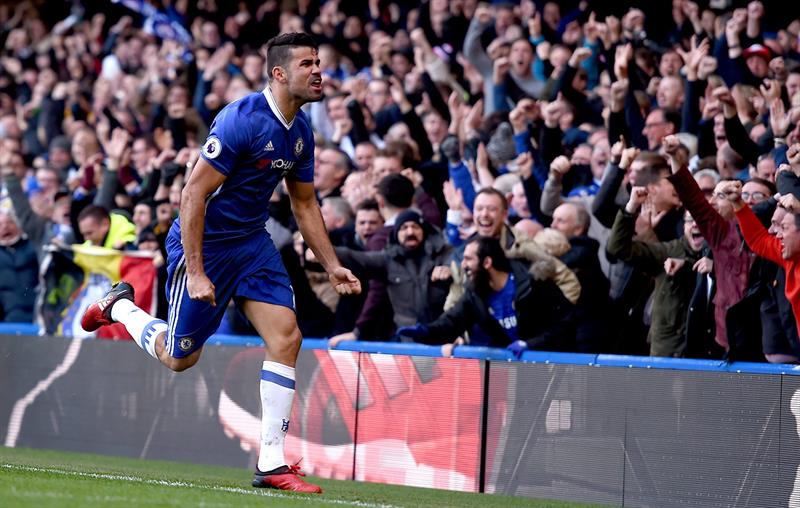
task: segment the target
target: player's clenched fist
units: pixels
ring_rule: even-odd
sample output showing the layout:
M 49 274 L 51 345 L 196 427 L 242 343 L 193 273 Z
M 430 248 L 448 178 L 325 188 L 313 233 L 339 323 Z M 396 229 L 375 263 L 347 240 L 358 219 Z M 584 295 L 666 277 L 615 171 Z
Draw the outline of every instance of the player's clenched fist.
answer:
M 187 289 L 189 296 L 191 299 L 204 301 L 209 303 L 213 306 L 216 306 L 215 295 L 215 286 L 205 274 L 200 275 L 189 275 L 187 278 Z

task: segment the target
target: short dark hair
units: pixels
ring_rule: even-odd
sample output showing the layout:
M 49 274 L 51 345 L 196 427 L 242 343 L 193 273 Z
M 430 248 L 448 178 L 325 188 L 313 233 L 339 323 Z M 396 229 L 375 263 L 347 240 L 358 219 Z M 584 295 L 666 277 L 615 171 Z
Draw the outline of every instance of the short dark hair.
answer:
M 511 273 L 511 265 L 500 243 L 499 239 L 486 236 L 477 236 L 470 240 L 467 244 L 474 243 L 478 244 L 476 253 L 481 265 L 487 257 L 492 259 L 492 265 L 496 270 L 508 273 Z
M 415 191 L 413 183 L 403 175 L 395 173 L 387 175 L 380 180 L 377 187 L 377 193 L 383 197 L 388 204 L 397 208 L 409 208 L 412 203 Z
M 110 219 L 110 215 L 108 210 L 101 206 L 91 204 L 82 209 L 77 218 L 77 221 L 80 222 L 87 218 L 92 218 L 98 222 L 102 221 L 104 219 Z
M 670 173 L 670 165 L 666 158 L 655 152 L 642 152 L 633 160 L 643 162 L 644 166 L 635 184 L 643 186 L 656 182 L 666 175 Z
M 379 208 L 378 204 L 376 200 L 371 198 L 367 198 L 359 203 L 356 207 L 356 213 L 359 211 L 374 211 L 378 212 Z
M 318 45 L 314 39 L 310 35 L 303 32 L 292 32 L 278 35 L 274 37 L 267 42 L 267 63 L 270 82 L 273 78 L 272 71 L 275 67 L 286 67 L 291 56 L 291 49 L 298 47 L 309 47 L 315 50 L 318 50 Z
M 665 122 L 670 123 L 674 126 L 674 132 L 677 133 L 681 131 L 682 115 L 680 111 L 675 109 L 667 108 L 660 108 L 663 114 L 664 120 Z
M 492 195 L 498 197 L 504 210 L 508 211 L 508 202 L 504 194 L 498 190 L 492 187 L 485 187 L 479 191 L 476 195 L 476 197 L 482 194 Z
M 776 185 L 772 182 L 768 180 L 758 177 L 751 177 L 748 181 L 759 184 L 765 187 L 769 190 L 771 196 L 777 193 L 777 189 Z

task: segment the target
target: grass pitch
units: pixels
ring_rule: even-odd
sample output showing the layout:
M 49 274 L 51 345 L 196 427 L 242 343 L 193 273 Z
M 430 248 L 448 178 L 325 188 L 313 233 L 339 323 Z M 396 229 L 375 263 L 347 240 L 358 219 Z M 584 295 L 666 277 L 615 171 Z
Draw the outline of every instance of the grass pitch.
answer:
M 356 482 L 312 479 L 323 487 L 323 496 L 293 494 L 267 489 L 249 488 L 251 472 L 234 468 L 143 460 L 45 450 L 0 448 L 0 504 L 4 507 L 133 507 L 190 506 L 243 508 L 252 506 L 393 508 L 398 507 L 437 507 L 480 508 L 503 507 L 564 508 L 588 508 L 594 505 L 490 495 L 484 495 Z

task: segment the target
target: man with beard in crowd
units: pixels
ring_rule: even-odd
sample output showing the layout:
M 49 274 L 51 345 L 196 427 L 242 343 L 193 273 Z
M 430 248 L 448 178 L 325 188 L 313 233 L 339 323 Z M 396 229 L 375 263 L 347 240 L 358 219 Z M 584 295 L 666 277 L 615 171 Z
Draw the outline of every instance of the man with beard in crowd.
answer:
M 442 343 L 451 342 L 474 326 L 490 337 L 489 347 L 506 347 L 518 355 L 528 349 L 560 351 L 570 351 L 574 349 L 573 307 L 553 282 L 536 280 L 529 274 L 525 264 L 507 258 L 498 238 L 479 236 L 469 241 L 465 248 L 461 266 L 469 282 L 464 294 L 454 307 L 429 324 L 420 323 L 398 329 L 397 334 L 423 343 Z
M 386 284 L 388 296 L 392 306 L 395 325 L 399 327 L 429 322 L 441 315 L 449 287 L 450 269 L 447 265 L 452 249 L 445 241 L 441 233 L 423 219 L 418 212 L 410 209 L 400 212 L 395 221 L 394 234 L 384 251 L 361 252 L 341 247 L 336 248 L 337 255 L 343 264 L 357 273 L 363 273 L 373 279 L 380 279 Z M 360 336 L 358 328 L 352 332 L 338 335 L 330 339 L 329 344 L 332 348 L 343 340 L 357 340 Z

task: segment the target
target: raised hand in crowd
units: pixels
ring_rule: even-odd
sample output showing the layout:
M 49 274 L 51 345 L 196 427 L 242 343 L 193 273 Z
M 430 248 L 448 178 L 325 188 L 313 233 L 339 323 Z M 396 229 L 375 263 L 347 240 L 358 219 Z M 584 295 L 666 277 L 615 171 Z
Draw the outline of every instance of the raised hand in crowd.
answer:
M 232 43 L 228 42 L 217 49 L 209 58 L 205 63 L 201 70 L 203 71 L 203 79 L 210 82 L 218 73 L 226 68 L 235 54 L 235 47 Z
M 477 173 L 479 183 L 482 188 L 489 187 L 493 185 L 495 178 L 493 174 L 491 173 L 489 165 L 490 161 L 488 152 L 484 143 L 482 142 L 478 145 L 475 163 L 475 169 Z
M 630 214 L 637 214 L 646 201 L 648 196 L 648 192 L 645 186 L 633 186 L 631 190 L 629 199 L 625 206 L 625 211 Z
M 528 19 L 527 23 L 529 34 L 532 39 L 539 39 L 542 35 L 542 23 L 541 14 L 538 10 Z
M 698 69 L 703 58 L 709 53 L 710 47 L 710 43 L 708 38 L 704 38 L 700 41 L 697 35 L 692 35 L 691 40 L 690 51 L 685 51 L 679 46 L 677 50 L 685 63 L 684 67 L 688 81 L 696 81 L 698 78 Z
M 780 83 L 774 80 L 765 79 L 759 88 L 762 95 L 767 103 L 770 104 L 781 97 L 781 87 Z
M 473 106 L 469 113 L 464 117 L 464 132 L 465 140 L 476 137 L 480 129 L 483 118 L 483 99 L 479 99 Z
M 791 120 L 790 116 L 787 113 L 782 100 L 778 97 L 770 102 L 769 106 L 770 116 L 769 122 L 773 135 L 777 138 L 782 138 L 786 136 Z
M 713 120 L 716 115 L 722 113 L 722 105 L 719 100 L 715 99 L 705 101 L 702 112 L 702 116 L 701 116 L 703 120 Z
M 658 239 L 654 230 L 666 215 L 668 211 L 663 209 L 659 211 L 650 199 L 646 199 L 640 208 L 639 216 L 637 218 L 635 228 L 636 234 L 639 239 L 643 241 L 657 241 Z
M 107 158 L 107 168 L 111 171 L 116 171 L 121 167 L 130 156 L 130 146 L 131 136 L 127 131 L 121 128 L 115 128 L 112 133 L 111 138 L 104 147 Z
M 708 55 L 701 57 L 700 63 L 698 67 L 698 71 L 697 75 L 699 80 L 705 81 L 709 76 L 715 72 L 718 66 L 718 61 L 715 57 Z
M 626 44 L 617 46 L 615 50 L 614 69 L 614 74 L 618 80 L 627 79 L 628 77 L 628 71 L 629 63 L 633 57 L 633 48 L 632 44 L 628 43 Z
M 569 172 L 572 166 L 571 162 L 567 157 L 562 155 L 557 157 L 551 162 L 550 166 L 549 177 L 557 181 L 561 181 L 565 175 Z
M 761 20 L 764 14 L 764 7 L 761 1 L 753 0 L 747 6 L 747 14 L 746 33 L 749 38 L 755 38 L 761 35 Z
M 793 194 L 789 193 L 778 197 L 778 202 L 779 206 L 794 214 L 800 213 L 800 201 Z
M 464 110 L 465 103 L 461 95 L 455 91 L 450 93 L 447 100 L 449 114 L 451 119 L 448 129 L 448 133 L 455 136 L 460 140 L 462 139 L 461 133 L 463 120 L 466 114 Z
M 546 127 L 553 129 L 559 127 L 559 122 L 566 109 L 562 96 L 559 94 L 558 99 L 549 103 L 542 109 L 542 115 Z
M 695 34 L 700 34 L 703 30 L 699 7 L 697 3 L 693 1 L 685 0 L 682 5 L 682 12 L 691 23 Z
M 725 35 L 728 47 L 728 54 L 729 58 L 734 59 L 741 55 L 742 49 L 740 45 L 740 33 L 746 28 L 747 20 L 747 9 L 735 9 L 733 15 L 728 21 L 725 26 Z
M 632 146 L 623 149 L 621 153 L 619 164 L 620 169 L 627 171 L 629 170 L 633 162 L 640 153 L 640 149 L 636 147 Z
M 506 55 L 495 60 L 493 64 L 493 82 L 498 85 L 503 83 L 510 69 L 511 65 L 510 59 Z
M 443 188 L 443 193 L 449 210 L 460 211 L 463 209 L 464 205 L 462 190 L 455 186 L 452 180 L 444 181 Z
M 522 98 L 516 105 L 509 114 L 509 121 L 512 126 L 514 134 L 526 132 L 529 124 L 535 121 L 538 117 L 540 112 L 539 106 L 532 98 Z
M 611 84 L 609 98 L 609 107 L 612 112 L 619 112 L 623 110 L 625 106 L 625 99 L 627 95 L 629 87 L 629 83 L 627 79 L 620 79 Z
M 670 160 L 673 173 L 677 173 L 683 165 L 679 157 L 679 150 L 681 143 L 677 136 L 673 135 L 668 135 L 662 141 L 662 151 L 667 155 Z
M 533 166 L 534 161 L 532 155 L 528 152 L 523 152 L 517 156 L 512 167 L 516 167 L 516 171 L 523 180 L 526 180 L 530 178 L 532 174 Z
M 577 68 L 592 55 L 592 50 L 587 47 L 580 47 L 576 48 L 570 57 L 568 64 L 570 67 Z
M 739 210 L 746 205 L 742 197 L 742 182 L 737 180 L 732 180 L 728 181 L 724 181 L 716 190 L 716 194 L 730 202 L 735 210 Z

